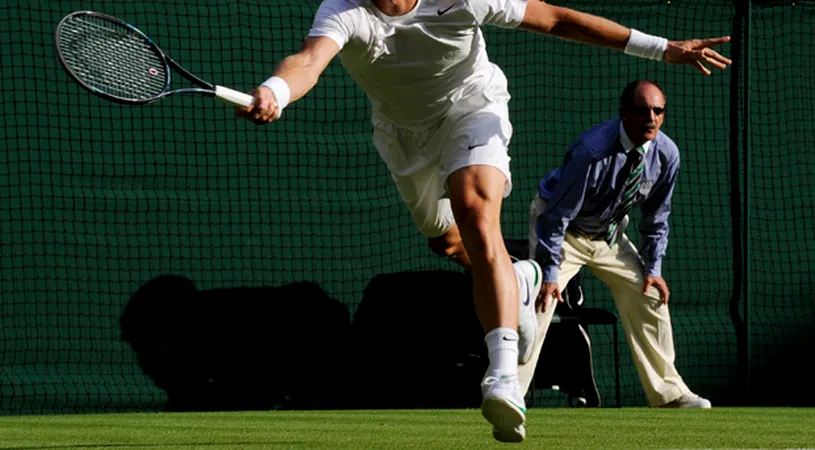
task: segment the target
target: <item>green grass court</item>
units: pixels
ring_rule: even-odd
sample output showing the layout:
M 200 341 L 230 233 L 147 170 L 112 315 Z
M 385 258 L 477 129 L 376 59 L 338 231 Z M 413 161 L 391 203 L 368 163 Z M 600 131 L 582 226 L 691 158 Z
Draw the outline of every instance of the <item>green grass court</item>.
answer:
M 139 413 L 2 417 L 0 421 L 0 450 L 23 449 L 204 449 L 208 450 L 286 448 L 405 448 L 416 449 L 439 448 L 495 448 L 511 446 L 554 449 L 575 448 L 631 449 L 636 448 L 815 448 L 815 408 L 715 408 L 711 410 L 654 410 L 645 408 L 599 409 L 546 408 L 529 410 L 527 440 L 520 444 L 501 444 L 492 439 L 489 426 L 477 410 L 317 411 L 296 411 L 200 413 Z

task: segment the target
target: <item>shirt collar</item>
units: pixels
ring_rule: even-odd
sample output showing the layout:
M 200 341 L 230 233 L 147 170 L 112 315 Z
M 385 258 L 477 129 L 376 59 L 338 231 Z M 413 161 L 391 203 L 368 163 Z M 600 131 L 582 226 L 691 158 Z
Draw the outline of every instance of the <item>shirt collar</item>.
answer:
M 620 141 L 622 145 L 625 153 L 627 153 L 636 147 L 627 135 L 624 128 L 622 121 L 620 121 L 619 125 L 619 129 Z M 642 145 L 644 152 L 643 150 L 643 154 L 647 153 L 650 147 L 652 141 L 647 141 Z

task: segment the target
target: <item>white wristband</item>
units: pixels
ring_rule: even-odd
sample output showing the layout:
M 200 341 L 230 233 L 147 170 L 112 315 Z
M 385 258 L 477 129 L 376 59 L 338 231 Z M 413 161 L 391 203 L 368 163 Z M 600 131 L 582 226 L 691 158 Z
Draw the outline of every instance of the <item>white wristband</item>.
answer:
M 664 38 L 646 34 L 632 28 L 630 31 L 630 36 L 624 51 L 626 54 L 654 60 L 662 61 L 667 46 L 668 40 Z
M 288 105 L 291 93 L 288 85 L 286 81 L 279 77 L 273 76 L 261 84 L 261 85 L 269 88 L 273 93 L 276 101 L 281 111 Z

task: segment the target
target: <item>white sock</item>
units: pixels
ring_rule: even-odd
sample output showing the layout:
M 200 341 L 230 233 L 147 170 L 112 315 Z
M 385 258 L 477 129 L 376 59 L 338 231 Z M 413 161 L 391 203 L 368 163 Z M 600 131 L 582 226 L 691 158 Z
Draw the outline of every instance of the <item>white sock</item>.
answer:
M 490 365 L 488 373 L 494 376 L 513 376 L 517 375 L 518 354 L 518 336 L 517 331 L 509 328 L 497 328 L 490 331 L 485 337 L 485 341 L 487 346 Z

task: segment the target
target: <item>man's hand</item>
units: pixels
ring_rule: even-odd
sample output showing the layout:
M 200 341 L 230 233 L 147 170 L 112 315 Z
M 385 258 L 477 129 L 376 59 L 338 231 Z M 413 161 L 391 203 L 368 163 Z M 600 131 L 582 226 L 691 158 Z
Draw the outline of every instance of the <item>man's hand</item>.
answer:
M 652 287 L 656 288 L 659 292 L 663 304 L 667 304 L 669 300 L 670 292 L 665 281 L 662 277 L 652 276 L 646 276 L 646 277 L 643 289 L 643 294 L 647 294 L 649 288 Z
M 545 311 L 547 307 L 548 307 L 552 304 L 551 300 L 554 296 L 560 303 L 564 301 L 561 295 L 561 291 L 559 288 L 558 283 L 543 283 L 536 304 L 537 308 L 541 311 Z
M 663 57 L 664 62 L 672 64 L 680 64 L 689 65 L 702 73 L 709 76 L 711 72 L 705 65 L 706 63 L 720 69 L 724 69 L 733 62 L 731 60 L 721 55 L 709 47 L 730 41 L 730 36 L 708 39 L 698 39 L 682 41 L 669 41 Z
M 267 124 L 280 118 L 280 109 L 272 92 L 268 87 L 262 86 L 253 90 L 250 94 L 254 96 L 254 103 L 246 107 L 237 107 L 234 113 L 239 117 L 243 117 L 258 125 Z

